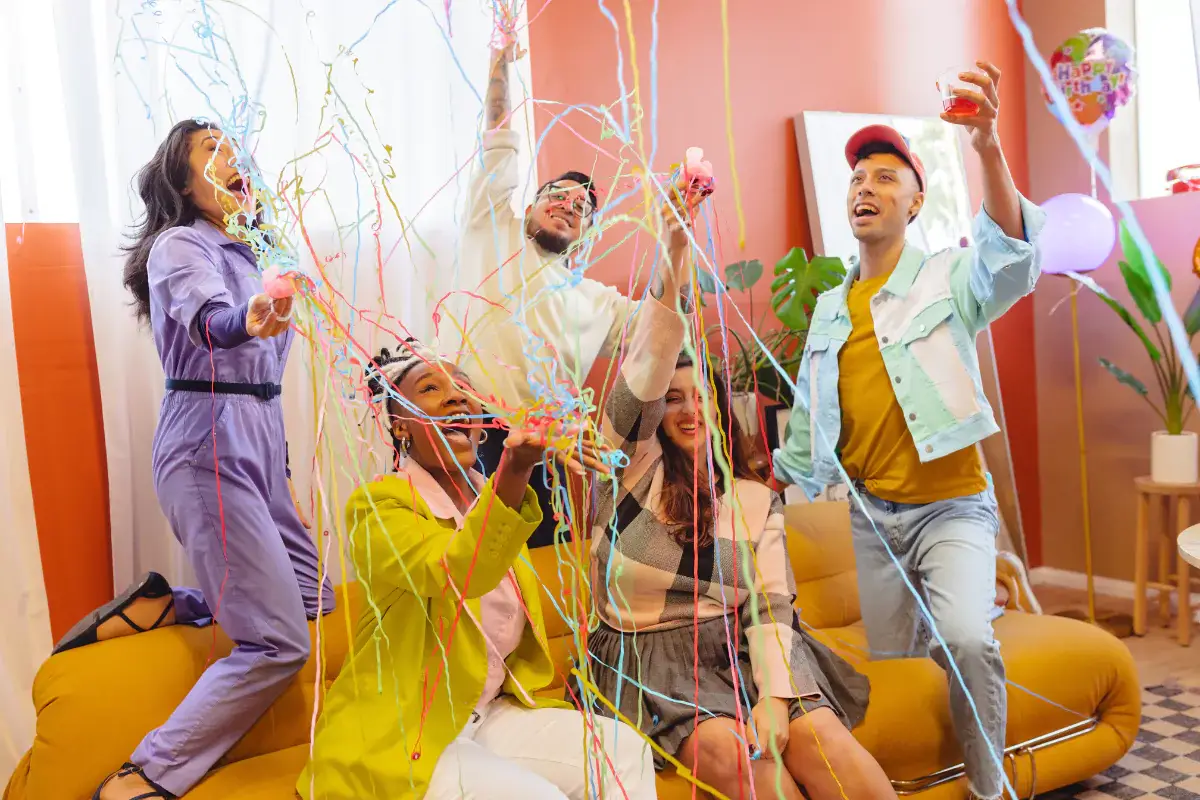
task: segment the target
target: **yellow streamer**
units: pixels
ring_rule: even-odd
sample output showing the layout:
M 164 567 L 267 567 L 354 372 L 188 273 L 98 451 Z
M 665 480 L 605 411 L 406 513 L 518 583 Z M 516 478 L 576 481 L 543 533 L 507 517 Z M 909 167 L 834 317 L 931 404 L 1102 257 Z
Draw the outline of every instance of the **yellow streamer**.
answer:
M 738 221 L 738 239 L 739 249 L 745 249 L 745 219 L 741 201 L 740 184 L 736 164 L 730 73 L 730 54 L 728 16 L 728 0 L 721 0 L 723 78 L 726 119 L 726 130 L 729 148 L 730 162 L 730 173 L 732 178 L 736 216 Z

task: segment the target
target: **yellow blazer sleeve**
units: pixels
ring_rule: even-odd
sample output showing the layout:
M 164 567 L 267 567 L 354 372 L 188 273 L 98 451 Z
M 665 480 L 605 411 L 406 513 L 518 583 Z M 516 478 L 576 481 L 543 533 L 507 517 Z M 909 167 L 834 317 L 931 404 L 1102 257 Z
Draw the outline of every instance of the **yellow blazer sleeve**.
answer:
M 519 512 L 508 507 L 495 495 L 491 478 L 486 482 L 459 530 L 433 517 L 409 481 L 395 476 L 357 488 L 347 503 L 346 516 L 358 576 L 377 597 L 394 590 L 409 591 L 420 597 L 440 597 L 452 584 L 464 597 L 477 598 L 494 589 L 516 560 L 526 542 L 543 519 L 534 491 L 527 487 Z

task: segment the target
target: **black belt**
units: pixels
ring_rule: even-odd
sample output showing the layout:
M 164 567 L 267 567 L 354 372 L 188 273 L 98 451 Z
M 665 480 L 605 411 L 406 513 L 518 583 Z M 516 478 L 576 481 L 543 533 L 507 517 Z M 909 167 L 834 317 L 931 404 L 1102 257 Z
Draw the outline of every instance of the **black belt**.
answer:
M 178 379 L 166 379 L 166 389 L 200 393 L 255 396 L 263 400 L 270 400 L 281 395 L 282 391 L 281 385 L 270 383 L 241 383 Z

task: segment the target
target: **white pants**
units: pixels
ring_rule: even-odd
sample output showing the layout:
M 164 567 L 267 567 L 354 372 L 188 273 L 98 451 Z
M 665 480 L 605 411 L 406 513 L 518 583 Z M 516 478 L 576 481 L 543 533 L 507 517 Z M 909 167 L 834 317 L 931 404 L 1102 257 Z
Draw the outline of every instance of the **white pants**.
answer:
M 593 716 L 590 731 L 583 713 L 569 709 L 529 709 L 503 697 L 488 705 L 479 719 L 473 719 L 455 741 L 440 755 L 428 787 L 425 800 L 589 800 L 600 797 L 601 779 L 605 799 L 654 800 L 657 796 L 651 748 L 633 728 L 606 717 Z

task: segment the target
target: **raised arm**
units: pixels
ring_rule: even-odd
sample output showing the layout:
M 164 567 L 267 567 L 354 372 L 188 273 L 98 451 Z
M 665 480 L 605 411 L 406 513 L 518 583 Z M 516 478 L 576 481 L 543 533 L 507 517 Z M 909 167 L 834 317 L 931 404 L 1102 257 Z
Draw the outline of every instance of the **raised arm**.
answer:
M 476 598 L 495 588 L 519 555 L 523 546 L 541 521 L 542 513 L 534 492 L 528 485 L 531 466 L 516 465 L 506 470 L 504 463 L 484 486 L 458 531 L 421 512 L 411 482 L 397 476 L 356 489 L 348 502 L 346 516 L 354 548 L 356 571 L 377 596 L 391 588 L 425 597 L 440 597 L 451 584 L 465 597 Z
M 511 110 L 509 80 L 509 64 L 519 56 L 515 45 L 508 48 L 492 50 L 489 80 L 485 101 L 486 115 L 486 130 L 510 129 L 510 114 Z
M 521 54 L 514 47 L 502 50 L 493 50 L 484 104 L 485 122 L 480 157 L 476 161 L 470 184 L 465 220 L 467 226 L 507 224 L 516 218 L 510 202 L 518 184 L 517 153 L 520 143 L 519 137 L 511 128 L 510 73 L 509 64 Z
M 630 459 L 626 471 L 636 474 L 640 465 L 658 454 L 660 447 L 655 434 L 665 412 L 665 398 L 683 342 L 685 331 L 684 321 L 676 311 L 654 298 L 646 298 L 635 311 L 625 356 L 605 405 L 602 421 L 602 435 L 609 445 L 623 452 Z
M 962 73 L 961 78 L 977 89 L 955 89 L 955 93 L 975 104 L 979 112 L 967 116 L 944 113 L 941 119 L 967 128 L 972 147 L 979 157 L 983 184 L 983 204 L 974 226 L 976 247 L 967 269 L 959 268 L 951 278 L 956 302 L 968 324 L 976 331 L 985 327 L 1033 289 L 1040 274 L 1040 257 L 1033 243 L 1044 222 L 1044 212 L 1020 196 L 1006 161 L 998 134 L 1000 69 L 988 62 L 978 61 L 976 71 Z
M 691 313 L 694 307 L 688 275 L 690 246 L 688 232 L 691 228 L 690 216 L 698 202 L 694 197 L 688 204 L 691 210 L 673 211 L 666 203 L 661 211 L 662 226 L 667 233 L 668 244 L 661 254 L 665 257 L 656 265 L 650 283 L 650 294 L 672 309 L 677 305 L 684 313 Z M 623 332 L 629 316 L 637 304 L 628 298 L 621 296 L 610 301 L 614 312 L 610 328 L 599 353 L 599 357 L 611 357 L 618 353 Z

